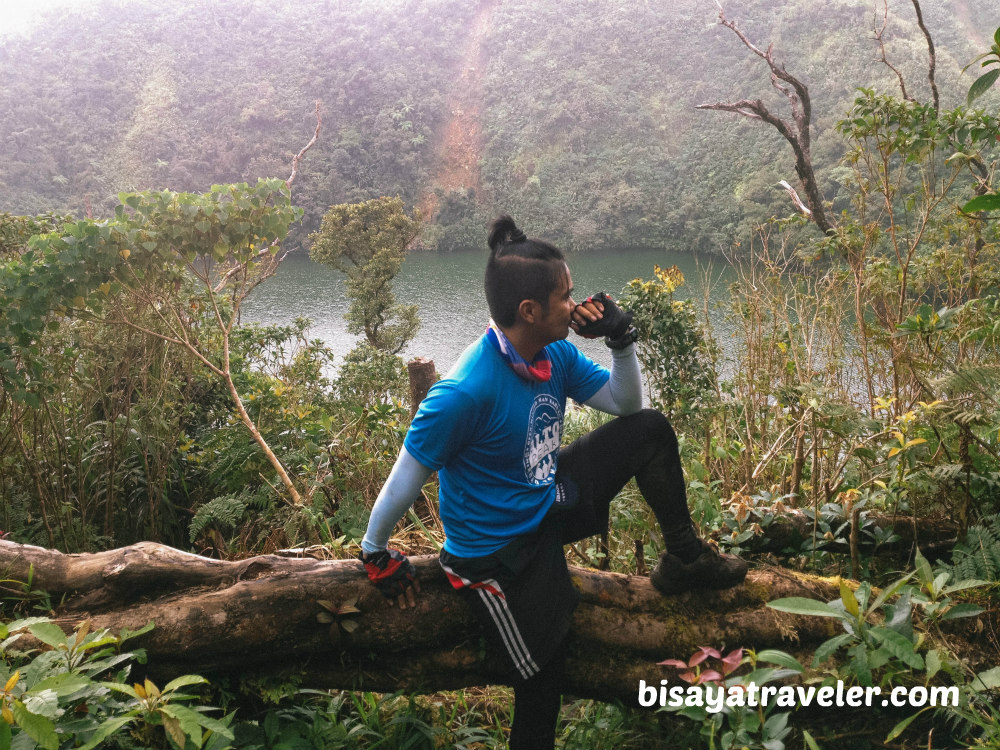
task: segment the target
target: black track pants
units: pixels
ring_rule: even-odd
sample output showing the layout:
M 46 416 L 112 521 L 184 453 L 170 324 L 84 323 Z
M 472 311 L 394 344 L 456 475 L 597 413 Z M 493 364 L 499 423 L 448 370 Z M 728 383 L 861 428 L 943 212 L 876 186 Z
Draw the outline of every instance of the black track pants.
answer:
M 563 545 L 608 530 L 610 503 L 629 480 L 635 477 L 640 490 L 658 520 L 667 548 L 676 554 L 688 550 L 698 551 L 698 543 L 687 506 L 685 485 L 675 432 L 666 417 L 654 410 L 644 410 L 632 415 L 616 419 L 579 438 L 560 452 L 556 483 L 562 485 L 559 503 L 548 520 L 558 522 L 562 528 L 561 539 Z M 526 680 L 514 680 L 515 708 L 510 740 L 510 750 L 546 750 L 553 747 L 565 676 L 566 647 L 564 641 L 543 665 L 541 671 Z

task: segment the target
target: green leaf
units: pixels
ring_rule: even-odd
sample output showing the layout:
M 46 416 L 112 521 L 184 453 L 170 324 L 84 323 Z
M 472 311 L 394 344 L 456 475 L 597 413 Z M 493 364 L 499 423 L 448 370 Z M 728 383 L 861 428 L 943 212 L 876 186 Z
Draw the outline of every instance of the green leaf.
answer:
M 183 705 L 171 704 L 161 709 L 162 713 L 172 716 L 178 719 L 188 735 L 198 744 L 200 737 L 200 727 L 232 739 L 234 733 L 226 724 L 205 714 Z
M 910 573 L 894 582 L 882 590 L 871 606 L 871 610 L 875 611 L 884 604 L 884 602 L 894 595 L 911 579 L 914 573 Z
M 922 713 L 928 709 L 924 708 L 900 722 L 890 731 L 885 740 L 886 743 L 890 742 L 902 734 L 903 731 Z
M 123 628 L 120 632 L 119 637 L 119 641 L 123 643 L 129 640 L 145 634 L 153 630 L 155 626 L 153 622 L 149 622 L 149 623 L 136 631 L 132 631 L 127 628 Z
M 773 664 L 800 672 L 804 671 L 803 665 L 793 656 L 783 651 L 771 649 L 767 649 L 757 653 L 757 659 L 758 663 L 762 661 Z
M 924 584 L 929 584 L 934 580 L 933 572 L 929 563 L 918 549 L 915 554 L 915 565 L 919 580 Z
M 949 620 L 977 616 L 985 611 L 984 607 L 970 603 L 961 603 L 949 609 L 941 618 L 943 620 Z
M 972 85 L 968 93 L 967 104 L 971 105 L 973 101 L 981 96 L 994 85 L 1000 75 L 1000 68 L 990 71 L 979 77 Z
M 926 670 L 926 680 L 929 682 L 940 670 L 942 666 L 942 662 L 940 656 L 940 652 L 936 649 L 932 649 L 927 652 L 925 660 Z
M 924 662 L 921 656 L 914 651 L 915 644 L 909 639 L 895 631 L 879 627 L 871 630 L 873 636 L 881 641 L 886 649 L 898 660 L 915 669 L 924 669 Z
M 786 727 L 790 716 L 790 712 L 774 713 L 765 721 L 764 728 L 764 735 L 773 737 L 780 734 Z
M 174 691 L 178 689 L 192 685 L 208 684 L 209 681 L 204 677 L 197 675 L 183 675 L 167 683 L 162 692 L 166 693 Z
M 830 639 L 826 641 L 818 647 L 814 653 L 813 666 L 817 666 L 823 663 L 833 655 L 838 649 L 854 640 L 854 636 L 845 633 Z
M 970 684 L 970 687 L 976 692 L 980 692 L 1000 688 L 1000 665 L 977 674 Z
M 23 704 L 26 710 L 33 714 L 45 717 L 54 720 L 60 715 L 59 701 L 58 696 L 54 690 L 47 689 L 40 691 L 31 691 L 24 694 L 23 699 Z
M 990 585 L 990 582 L 984 580 L 974 579 L 964 579 L 956 583 L 946 586 L 942 591 L 943 594 L 950 594 L 958 591 Z
M 46 678 L 34 685 L 28 693 L 34 693 L 46 690 L 52 690 L 60 697 L 66 697 L 91 684 L 91 680 L 85 676 L 80 674 L 68 672 L 63 672 Z
M 103 686 L 113 691 L 123 693 L 137 700 L 142 700 L 133 687 L 122 683 L 108 682 L 103 683 Z
M 787 597 L 767 603 L 768 607 L 776 610 L 793 614 L 842 618 L 842 613 L 837 609 L 832 607 L 828 604 L 820 601 L 801 597 Z
M 25 708 L 24 704 L 19 701 L 13 701 L 13 712 L 16 724 L 20 727 L 40 746 L 46 750 L 58 750 L 59 738 L 55 731 L 54 723 L 48 718 L 32 713 Z
M 962 211 L 966 213 L 974 213 L 980 211 L 985 211 L 1000 210 L 1000 194 L 989 194 L 976 197 L 967 203 L 962 207 Z
M 860 608 L 854 592 L 842 578 L 840 584 L 841 601 L 843 602 L 846 611 L 854 617 L 858 617 L 860 613 Z
M 60 627 L 50 622 L 48 622 L 31 625 L 28 629 L 34 637 L 52 648 L 56 648 L 67 644 L 67 637 Z
M 899 598 L 891 605 L 886 607 L 885 627 L 907 637 L 911 637 L 913 632 L 912 617 L 912 588 L 907 588 Z
M 131 716 L 119 717 L 109 719 L 99 726 L 87 743 L 81 746 L 78 750 L 92 750 L 103 745 L 104 741 L 136 718 Z

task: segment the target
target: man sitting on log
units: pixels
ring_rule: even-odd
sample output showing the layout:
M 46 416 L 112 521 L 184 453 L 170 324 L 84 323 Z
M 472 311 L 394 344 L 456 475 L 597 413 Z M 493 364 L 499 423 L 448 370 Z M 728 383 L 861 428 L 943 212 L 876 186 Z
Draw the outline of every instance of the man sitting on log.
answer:
M 487 332 L 464 352 L 449 374 L 431 388 L 412 422 L 399 457 L 375 503 L 360 554 L 372 582 L 402 609 L 412 604 L 419 587 L 413 567 L 399 551 L 386 548 L 389 536 L 434 470 L 440 473 L 439 507 L 446 538 L 440 562 L 453 586 L 465 596 L 495 645 L 511 657 L 515 700 L 511 749 L 553 747 L 565 669 L 565 638 L 578 597 L 570 579 L 562 545 L 608 531 L 610 502 L 633 476 L 660 524 L 666 548 L 649 578 L 666 596 L 692 589 L 724 589 L 743 582 L 748 568 L 742 559 L 721 553 L 697 536 L 689 514 L 676 434 L 660 412 L 642 408 L 642 383 L 631 317 L 602 292 L 576 305 L 570 273 L 561 250 L 546 241 L 526 237 L 509 216 L 501 216 L 491 227 L 484 289 L 491 317 Z M 567 398 L 620 417 L 561 448 L 563 422 Z M 603 336 L 611 352 L 611 371 L 594 363 L 566 339 L 570 328 L 588 338 Z

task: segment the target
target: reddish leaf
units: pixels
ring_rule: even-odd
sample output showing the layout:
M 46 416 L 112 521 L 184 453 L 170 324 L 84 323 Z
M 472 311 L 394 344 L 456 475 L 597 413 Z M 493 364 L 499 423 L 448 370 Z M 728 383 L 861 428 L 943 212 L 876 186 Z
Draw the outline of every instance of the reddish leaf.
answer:
M 709 647 L 702 647 L 693 655 L 688 663 L 689 666 L 694 666 L 701 663 L 710 657 L 719 658 L 720 654 L 716 649 Z
M 710 682 L 716 683 L 721 681 L 723 678 L 722 674 L 715 670 L 706 670 L 701 672 L 696 683 L 694 684 L 702 684 Z
M 708 654 L 704 653 L 703 651 L 699 651 L 694 654 L 690 659 L 687 666 L 693 667 L 703 662 L 708 658 Z
M 665 666 L 673 667 L 683 669 L 687 668 L 687 663 L 677 659 L 668 659 L 658 663 L 658 665 Z
M 722 670 L 723 675 L 727 675 L 736 669 L 741 665 L 743 658 L 743 648 L 738 648 L 721 658 Z

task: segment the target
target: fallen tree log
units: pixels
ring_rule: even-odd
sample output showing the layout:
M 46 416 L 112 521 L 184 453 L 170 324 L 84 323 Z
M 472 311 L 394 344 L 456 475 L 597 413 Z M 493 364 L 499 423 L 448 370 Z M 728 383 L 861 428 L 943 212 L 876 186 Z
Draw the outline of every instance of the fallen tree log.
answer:
M 914 549 L 919 548 L 926 559 L 936 560 L 951 551 L 956 543 L 957 525 L 944 519 L 921 519 L 919 526 L 915 526 L 913 516 L 908 516 L 868 513 L 861 518 L 858 540 L 860 549 L 870 552 L 903 554 L 912 558 Z M 818 547 L 829 552 L 850 553 L 849 541 L 853 519 L 827 520 L 831 527 L 840 530 L 837 537 L 827 536 L 815 521 L 812 515 L 800 509 L 787 509 L 778 514 L 766 514 L 754 508 L 748 512 L 748 520 L 764 527 L 760 535 L 752 541 L 754 551 L 774 551 L 811 549 L 811 545 L 805 545 L 816 532 Z M 875 529 L 879 530 L 889 541 L 876 542 Z M 770 521 L 765 520 L 767 515 L 772 516 Z
M 34 588 L 46 589 L 59 604 L 55 620 L 67 631 L 88 619 L 95 628 L 138 630 L 152 621 L 156 627 L 135 643 L 147 650 L 149 675 L 158 681 L 182 674 L 265 676 L 293 672 L 301 676 L 303 687 L 428 692 L 504 682 L 500 661 L 484 652 L 481 632 L 462 600 L 452 592 L 434 556 L 414 557 L 423 586 L 416 608 L 401 611 L 392 607 L 369 585 L 361 564 L 353 560 L 328 561 L 262 556 L 240 561 L 217 561 L 149 542 L 95 554 L 72 555 L 0 540 L 0 562 L 8 579 L 26 580 L 31 574 Z M 569 691 L 576 696 L 633 701 L 640 678 L 649 682 L 672 676 L 655 663 L 667 658 L 687 658 L 701 646 L 775 648 L 804 655 L 838 631 L 829 619 L 788 615 L 766 608 L 766 602 L 788 595 L 832 599 L 839 595 L 836 582 L 772 567 L 752 571 L 743 585 L 724 592 L 692 592 L 669 598 L 657 594 L 646 578 L 574 568 L 571 574 L 583 597 L 571 630 Z

